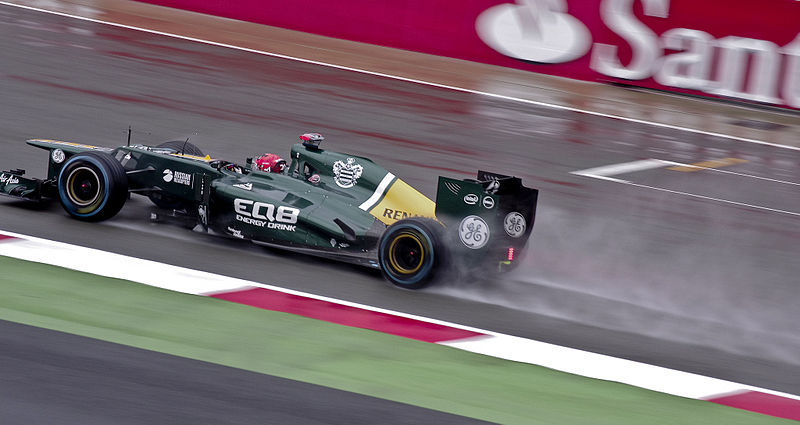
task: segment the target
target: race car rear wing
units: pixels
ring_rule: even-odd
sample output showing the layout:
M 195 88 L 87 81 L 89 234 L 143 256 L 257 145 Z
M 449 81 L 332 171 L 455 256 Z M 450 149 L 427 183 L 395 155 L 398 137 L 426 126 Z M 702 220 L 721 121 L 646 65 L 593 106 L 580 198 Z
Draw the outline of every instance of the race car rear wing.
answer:
M 436 216 L 447 228 L 458 230 L 450 234 L 457 235 L 460 241 L 453 241 L 455 246 L 463 247 L 466 256 L 484 257 L 488 255 L 499 260 L 512 259 L 515 251 L 519 252 L 526 245 L 534 224 L 539 190 L 523 186 L 521 178 L 483 171 L 478 171 L 476 179 L 459 180 L 443 177 L 439 178 L 436 200 Z

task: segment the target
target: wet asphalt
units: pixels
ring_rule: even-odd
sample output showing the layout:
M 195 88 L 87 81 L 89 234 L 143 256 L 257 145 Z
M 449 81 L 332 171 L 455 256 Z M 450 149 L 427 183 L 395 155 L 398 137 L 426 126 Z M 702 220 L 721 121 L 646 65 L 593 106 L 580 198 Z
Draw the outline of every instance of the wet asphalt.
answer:
M 385 284 L 374 271 L 259 247 L 148 222 L 149 201 L 135 196 L 117 218 L 97 225 L 70 220 L 57 204 L 38 208 L 5 198 L 0 199 L 0 228 L 12 231 L 282 286 L 318 294 L 792 393 L 800 394 L 800 314 L 796 308 L 800 270 L 800 169 L 795 151 L 525 105 L 237 51 L 0 6 L 0 169 L 24 168 L 37 177 L 45 173 L 45 153 L 23 144 L 30 137 L 62 139 L 106 146 L 125 144 L 125 130 L 132 125 L 134 142 L 149 143 L 186 138 L 210 155 L 236 161 L 264 152 L 286 153 L 299 134 L 314 130 L 326 135 L 326 147 L 370 157 L 431 197 L 439 174 L 465 179 L 480 168 L 515 175 L 541 191 L 537 221 L 523 264 L 515 273 L 498 278 L 479 273 L 462 281 L 449 281 L 420 292 L 399 291 Z M 684 172 L 660 168 L 613 176 L 628 183 L 578 176 L 570 172 L 651 158 L 687 163 L 726 158 L 745 160 L 715 171 Z
M 0 320 L 0 373 L 4 377 L 0 389 L 0 412 L 3 424 L 140 424 L 144 423 L 179 424 L 370 424 L 377 418 L 386 418 L 393 424 L 448 424 L 487 423 L 469 418 L 325 387 L 130 347 Z

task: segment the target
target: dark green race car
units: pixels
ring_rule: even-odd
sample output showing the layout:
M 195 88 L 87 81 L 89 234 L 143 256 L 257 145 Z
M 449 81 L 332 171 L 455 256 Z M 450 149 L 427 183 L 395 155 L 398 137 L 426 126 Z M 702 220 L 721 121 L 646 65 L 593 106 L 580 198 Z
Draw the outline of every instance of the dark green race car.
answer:
M 302 142 L 291 147 L 289 168 L 281 173 L 262 172 L 250 158 L 244 165 L 210 158 L 188 142 L 172 141 L 157 146 L 133 145 L 109 148 L 52 140 L 33 139 L 26 143 L 50 151 L 47 179 L 25 178 L 23 169 L 0 172 L 0 194 L 35 201 L 57 199 L 71 216 L 84 221 L 99 221 L 111 218 L 121 209 L 131 193 L 146 196 L 168 216 L 190 220 L 202 230 L 250 240 L 257 243 L 379 268 L 388 281 L 402 288 L 417 289 L 428 284 L 445 270 L 499 270 L 513 266 L 527 244 L 534 221 L 538 191 L 523 186 L 519 178 L 479 171 L 476 179 L 459 180 L 439 177 L 436 203 L 367 158 L 321 149 L 322 136 L 316 133 L 301 135 Z

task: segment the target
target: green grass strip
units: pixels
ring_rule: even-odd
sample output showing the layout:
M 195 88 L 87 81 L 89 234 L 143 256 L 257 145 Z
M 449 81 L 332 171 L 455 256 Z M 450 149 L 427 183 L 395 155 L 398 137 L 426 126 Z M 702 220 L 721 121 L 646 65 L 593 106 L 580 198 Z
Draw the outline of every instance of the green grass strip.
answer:
M 321 385 L 499 423 L 516 424 L 746 424 L 791 423 L 780 419 L 705 402 L 667 395 L 622 384 L 591 379 L 531 365 L 503 360 L 446 347 L 365 330 L 337 325 L 284 313 L 268 311 L 211 298 L 182 294 L 138 284 L 0 256 L 0 319 L 16 322 Z

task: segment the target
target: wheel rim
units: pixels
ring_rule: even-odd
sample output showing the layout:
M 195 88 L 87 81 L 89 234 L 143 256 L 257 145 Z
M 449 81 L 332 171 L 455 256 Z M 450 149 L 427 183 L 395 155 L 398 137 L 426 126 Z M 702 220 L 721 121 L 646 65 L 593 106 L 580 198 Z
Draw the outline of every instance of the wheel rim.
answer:
M 100 179 L 95 171 L 88 167 L 83 166 L 77 168 L 70 173 L 67 182 L 67 194 L 71 202 L 80 207 L 84 207 L 92 204 L 97 201 L 101 194 L 101 184 Z
M 410 275 L 419 271 L 422 267 L 427 253 L 423 242 L 419 235 L 409 232 L 404 232 L 399 234 L 390 242 L 388 259 L 393 270 L 402 275 Z

